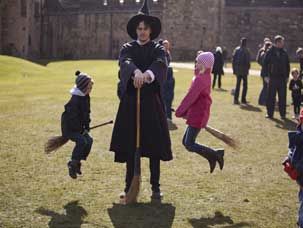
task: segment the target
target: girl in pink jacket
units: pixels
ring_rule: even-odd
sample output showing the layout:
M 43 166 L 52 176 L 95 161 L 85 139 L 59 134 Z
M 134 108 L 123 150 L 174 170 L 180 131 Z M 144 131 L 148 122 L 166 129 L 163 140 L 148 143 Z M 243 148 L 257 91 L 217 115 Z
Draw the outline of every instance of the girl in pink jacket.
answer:
M 210 167 L 210 174 L 214 171 L 217 161 L 222 171 L 224 164 L 224 149 L 219 149 L 215 150 L 204 145 L 201 145 L 195 142 L 196 138 L 199 133 L 201 129 L 206 127 L 209 118 L 210 112 L 210 108 L 212 101 L 210 94 L 211 90 L 211 73 L 214 62 L 214 55 L 210 52 L 203 52 L 198 55 L 196 59 L 195 75 L 192 81 L 191 87 L 179 106 L 176 111 L 176 117 L 181 117 L 185 119 L 188 126 L 185 132 L 183 139 L 183 144 L 187 150 L 191 152 L 195 152 L 207 159 L 209 163 Z

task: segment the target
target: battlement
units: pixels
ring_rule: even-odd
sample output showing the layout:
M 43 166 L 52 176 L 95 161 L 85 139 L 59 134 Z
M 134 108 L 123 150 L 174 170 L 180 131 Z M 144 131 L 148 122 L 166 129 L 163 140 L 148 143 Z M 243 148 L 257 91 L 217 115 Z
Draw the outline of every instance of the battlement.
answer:
M 294 8 L 292 7 L 299 8 L 303 8 L 303 1 L 301 0 L 257 0 L 225 0 L 225 3 L 226 7 L 272 7 L 281 7 L 288 8 L 286 7 Z
M 47 0 L 46 2 L 47 10 L 49 14 L 75 13 L 91 12 L 96 13 L 101 12 L 99 13 L 114 12 L 137 12 L 140 7 L 142 3 L 142 0 Z M 150 8 L 152 12 L 162 10 L 163 6 L 164 0 L 150 0 L 149 2 Z

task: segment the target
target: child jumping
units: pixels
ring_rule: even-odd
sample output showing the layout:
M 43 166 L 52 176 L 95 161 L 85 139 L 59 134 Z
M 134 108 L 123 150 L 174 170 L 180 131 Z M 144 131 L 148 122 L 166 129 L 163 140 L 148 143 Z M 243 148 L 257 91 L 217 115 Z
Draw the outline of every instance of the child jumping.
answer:
M 61 124 L 62 136 L 76 143 L 72 153 L 71 160 L 67 164 L 69 172 L 69 176 L 74 179 L 77 179 L 77 174 L 81 175 L 81 160 L 86 160 L 90 152 L 92 146 L 93 140 L 89 134 L 90 114 L 90 97 L 89 95 L 92 89 L 93 83 L 92 78 L 88 75 L 77 70 L 76 77 L 75 85 L 70 91 L 72 96 L 68 102 L 65 106 L 65 110 L 62 114 L 61 120 Z
M 299 73 L 298 69 L 294 68 L 291 70 L 292 79 L 289 84 L 289 91 L 290 89 L 292 94 L 292 98 L 294 109 L 294 117 L 292 118 L 298 118 L 300 110 L 301 100 L 301 91 L 303 87 L 302 82 L 299 77 Z
M 289 152 L 288 157 L 284 160 L 283 165 L 284 165 L 284 169 L 289 175 L 292 179 L 296 180 L 296 181 L 299 186 L 299 195 L 298 193 L 299 200 L 300 206 L 299 204 L 298 219 L 298 224 L 299 228 L 303 228 L 303 109 L 301 109 L 301 110 L 298 121 L 299 121 L 296 132 L 290 132 L 288 133 L 289 137 Z
M 188 125 L 183 138 L 183 144 L 188 151 L 197 153 L 207 159 L 209 163 L 210 167 L 210 174 L 214 171 L 217 161 L 222 171 L 224 164 L 224 149 L 219 149 L 215 150 L 204 145 L 196 144 L 196 139 L 201 129 L 205 128 L 207 124 L 209 118 L 210 112 L 210 108 L 212 101 L 210 94 L 211 90 L 211 73 L 214 62 L 214 55 L 210 52 L 203 52 L 199 53 L 196 59 L 195 70 L 195 75 L 193 78 L 191 86 L 188 92 L 177 109 L 176 112 L 176 117 L 181 117 L 187 120 L 186 124 Z

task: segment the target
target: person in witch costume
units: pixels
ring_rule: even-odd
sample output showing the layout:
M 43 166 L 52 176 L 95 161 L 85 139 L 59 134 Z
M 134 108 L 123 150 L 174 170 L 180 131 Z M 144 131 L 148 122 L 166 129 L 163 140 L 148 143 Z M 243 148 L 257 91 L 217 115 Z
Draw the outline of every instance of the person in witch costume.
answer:
M 140 89 L 140 100 L 141 104 L 140 113 L 140 123 L 141 127 L 140 134 L 140 149 L 142 157 L 148 157 L 150 161 L 150 181 L 153 199 L 162 197 L 159 181 L 160 177 L 160 160 L 165 161 L 169 161 L 173 159 L 170 139 L 163 102 L 161 98 L 161 89 L 166 76 L 167 66 L 165 52 L 163 46 L 152 40 L 157 38 L 161 31 L 161 21 L 156 17 L 150 16 L 147 1 L 144 1 L 143 5 L 138 14 L 130 19 L 127 25 L 127 31 L 133 41 L 124 44 L 120 52 L 119 59 L 119 78 L 118 91 L 120 102 L 112 135 L 110 150 L 115 153 L 115 162 L 126 163 L 125 190 L 119 195 L 122 199 L 129 190 L 134 173 L 134 159 L 136 148 L 136 109 L 137 89 Z

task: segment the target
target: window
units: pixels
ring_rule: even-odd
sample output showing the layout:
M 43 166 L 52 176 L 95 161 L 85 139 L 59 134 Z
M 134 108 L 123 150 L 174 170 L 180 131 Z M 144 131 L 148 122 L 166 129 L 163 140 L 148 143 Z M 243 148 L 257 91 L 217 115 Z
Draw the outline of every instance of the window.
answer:
M 20 1 L 21 11 L 21 15 L 22 17 L 26 17 L 27 15 L 27 9 L 26 0 L 20 0 L 21 2 Z

